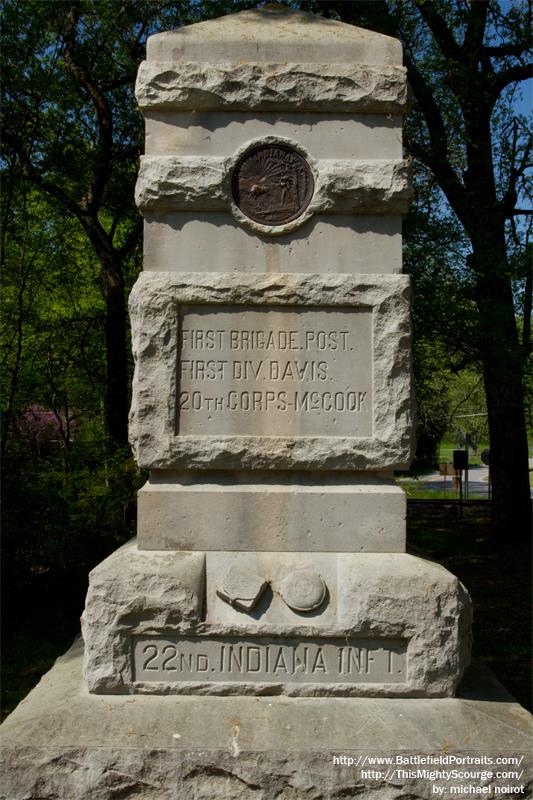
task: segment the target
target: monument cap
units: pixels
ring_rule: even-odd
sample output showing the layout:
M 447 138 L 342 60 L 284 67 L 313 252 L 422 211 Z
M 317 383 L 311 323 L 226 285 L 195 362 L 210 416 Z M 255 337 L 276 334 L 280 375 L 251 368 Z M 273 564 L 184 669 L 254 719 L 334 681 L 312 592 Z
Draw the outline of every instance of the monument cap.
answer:
M 212 20 L 201 22 L 151 36 L 147 43 L 147 60 L 152 61 L 203 61 L 218 63 L 227 61 L 333 63 L 345 63 L 402 65 L 402 48 L 399 40 L 348 24 L 315 16 L 306 12 L 293 10 L 280 3 L 270 3 L 260 8 L 251 9 Z

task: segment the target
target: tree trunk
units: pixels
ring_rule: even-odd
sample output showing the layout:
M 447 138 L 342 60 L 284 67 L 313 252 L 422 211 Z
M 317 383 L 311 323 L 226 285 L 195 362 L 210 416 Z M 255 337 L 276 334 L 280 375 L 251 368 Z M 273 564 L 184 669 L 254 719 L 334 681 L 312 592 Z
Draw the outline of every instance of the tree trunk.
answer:
M 80 219 L 100 262 L 102 286 L 105 302 L 106 382 L 105 409 L 105 419 L 108 437 L 115 444 L 119 446 L 127 445 L 128 440 L 128 414 L 129 408 L 128 385 L 128 356 L 126 332 L 127 318 L 124 281 L 120 256 L 114 249 L 108 235 L 93 216 L 85 215 Z
M 501 535 L 525 538 L 531 536 L 531 503 L 528 472 L 528 451 L 524 396 L 524 351 L 519 340 L 506 242 L 504 205 L 498 200 L 495 186 L 490 123 L 492 106 L 486 102 L 480 86 L 476 93 L 474 80 L 471 95 L 464 99 L 467 140 L 468 169 L 465 174 L 466 197 L 471 201 L 463 211 L 463 222 L 470 238 L 473 250 L 471 263 L 476 279 L 476 301 L 479 313 L 479 346 L 487 404 L 490 441 L 490 464 L 493 493 L 492 513 L 495 530 Z
M 476 272 L 476 299 L 480 315 L 481 355 L 487 404 L 490 439 L 490 467 L 493 492 L 492 512 L 495 530 L 500 534 L 526 538 L 531 535 L 531 505 L 528 475 L 528 454 L 523 382 L 523 351 L 518 338 L 511 284 L 505 269 L 507 261 L 504 241 L 494 241 L 501 238 L 488 221 L 479 235 L 483 238 L 483 244 L 474 245 L 473 261 Z
M 117 269 L 110 271 L 106 268 L 103 272 L 103 281 L 106 307 L 105 324 L 107 389 L 105 403 L 105 411 L 107 430 L 110 440 L 119 445 L 125 445 L 128 441 L 128 411 L 129 407 L 128 390 L 126 328 L 127 322 L 124 283 L 122 275 Z

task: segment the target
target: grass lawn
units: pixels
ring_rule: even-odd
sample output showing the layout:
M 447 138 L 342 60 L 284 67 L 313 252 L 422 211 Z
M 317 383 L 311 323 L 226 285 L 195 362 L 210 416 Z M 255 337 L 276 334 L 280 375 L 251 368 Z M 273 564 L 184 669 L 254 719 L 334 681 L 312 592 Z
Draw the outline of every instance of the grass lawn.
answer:
M 450 441 L 442 441 L 439 447 L 439 453 L 438 457 L 439 463 L 453 463 L 453 451 L 456 449 L 464 449 Z M 484 466 L 481 457 L 482 452 L 489 447 L 488 443 L 480 443 L 475 450 L 469 447 L 469 466 L 471 467 Z
M 408 551 L 432 559 L 442 564 L 459 577 L 471 594 L 474 604 L 474 655 L 490 667 L 500 680 L 522 705 L 531 708 L 531 590 L 530 559 L 523 546 L 514 546 L 511 535 L 499 543 L 490 538 L 489 508 L 465 507 L 463 519 L 459 517 L 455 507 L 434 505 L 429 506 L 410 506 L 408 514 Z M 5 717 L 38 681 L 41 676 L 70 645 L 79 628 L 80 601 L 69 599 L 67 591 L 60 602 L 57 597 L 47 603 L 48 592 L 42 590 L 39 602 L 28 604 L 26 612 L 19 610 L 14 618 L 15 604 L 4 603 L 4 614 L 9 615 L 3 623 L 3 648 L 2 713 Z
M 402 479 L 398 482 L 406 494 L 408 499 L 422 499 L 427 500 L 454 501 L 459 500 L 459 491 L 452 487 L 452 482 L 450 478 L 447 478 L 447 490 L 427 488 L 424 484 L 423 479 L 418 480 Z M 469 494 L 469 499 L 486 499 L 486 494 L 477 494 L 470 489 Z

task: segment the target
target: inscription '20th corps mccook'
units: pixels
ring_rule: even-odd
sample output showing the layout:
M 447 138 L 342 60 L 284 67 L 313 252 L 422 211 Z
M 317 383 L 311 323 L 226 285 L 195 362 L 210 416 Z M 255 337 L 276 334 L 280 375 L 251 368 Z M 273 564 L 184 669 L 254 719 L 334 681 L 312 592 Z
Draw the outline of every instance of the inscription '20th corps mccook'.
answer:
M 177 429 L 180 434 L 302 435 L 363 436 L 371 434 L 372 389 L 371 382 L 371 313 L 345 309 L 224 307 L 196 306 L 182 311 L 180 323 L 180 354 L 178 368 L 179 392 L 177 415 Z
M 364 639 L 360 640 L 326 639 L 319 642 L 299 639 L 255 639 L 247 641 L 233 637 L 151 637 L 140 636 L 133 638 L 134 679 L 138 681 L 162 681 L 167 682 L 192 681 L 283 682 L 396 683 L 406 681 L 406 641 L 401 639 Z

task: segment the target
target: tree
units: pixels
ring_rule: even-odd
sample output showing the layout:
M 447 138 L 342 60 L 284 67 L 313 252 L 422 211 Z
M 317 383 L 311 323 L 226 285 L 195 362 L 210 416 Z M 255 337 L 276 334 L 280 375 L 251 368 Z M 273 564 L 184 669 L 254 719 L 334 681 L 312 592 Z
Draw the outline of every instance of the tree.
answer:
M 450 388 L 455 376 L 473 362 L 478 368 L 475 345 L 477 321 L 475 306 L 471 298 L 471 283 L 464 267 L 465 236 L 460 225 L 451 215 L 442 215 L 434 182 L 422 173 L 415 182 L 415 198 L 405 224 L 404 264 L 412 279 L 415 300 L 412 311 L 413 335 L 413 358 L 417 411 L 415 464 L 437 465 L 440 441 L 448 429 L 452 402 Z
M 132 102 L 130 86 L 132 61 L 117 75 L 116 62 L 126 61 L 127 45 L 134 51 L 134 42 L 125 35 L 121 53 L 112 54 L 107 51 L 103 34 L 104 26 L 93 18 L 91 26 L 83 13 L 85 4 L 64 3 L 59 14 L 57 5 L 9 2 L 4 6 L 4 85 L 3 138 L 5 150 L 12 165 L 16 162 L 20 176 L 54 200 L 60 209 L 78 220 L 99 260 L 102 289 L 105 300 L 105 330 L 107 365 L 106 417 L 109 436 L 116 444 L 127 441 L 126 415 L 128 402 L 127 381 L 126 318 L 124 288 L 124 263 L 138 244 L 140 223 L 130 203 L 123 200 L 132 183 L 131 161 L 138 145 L 125 105 Z
M 121 446 L 127 442 L 129 348 L 127 334 L 126 290 L 140 267 L 142 221 L 133 202 L 138 157 L 142 149 L 142 119 L 136 109 L 134 85 L 138 64 L 143 59 L 146 37 L 157 30 L 170 28 L 243 7 L 238 2 L 212 3 L 137 0 L 98 2 L 91 0 L 63 0 L 49 4 L 36 0 L 6 0 L 3 6 L 3 82 L 2 135 L 5 161 L 18 173 L 17 180 L 25 179 L 50 198 L 62 212 L 76 219 L 98 260 L 105 307 L 106 396 L 105 411 L 109 440 Z
M 469 239 L 467 266 L 477 311 L 476 350 L 482 368 L 487 404 L 490 436 L 494 523 L 499 530 L 529 536 L 531 528 L 531 506 L 528 477 L 528 455 L 523 383 L 526 361 L 531 352 L 530 327 L 524 323 L 520 340 L 516 318 L 531 313 L 531 302 L 526 290 L 523 308 L 517 308 L 510 238 L 519 228 L 516 222 L 529 214 L 526 172 L 531 165 L 532 140 L 520 116 L 513 112 L 509 96 L 519 82 L 531 77 L 531 65 L 528 61 L 532 15 L 530 0 L 508 4 L 491 0 L 401 0 L 364 0 L 356 3 L 311 3 L 306 5 L 331 16 L 400 38 L 404 46 L 404 59 L 415 102 L 407 128 L 407 148 L 419 167 L 431 173 Z
M 522 245 L 513 253 L 513 237 L 521 241 L 527 188 L 525 173 L 530 161 L 531 143 L 520 118 L 510 112 L 509 98 L 514 86 L 531 74 L 526 62 L 532 6 L 525 0 L 508 7 L 498 0 L 379 0 L 351 2 L 307 2 L 294 4 L 401 38 L 415 103 L 407 125 L 407 145 L 419 173 L 431 173 L 469 240 L 464 286 L 475 306 L 474 330 L 464 358 L 481 364 L 487 400 L 493 467 L 495 523 L 529 532 L 530 512 L 523 383 L 525 364 L 531 350 L 530 291 Z M 29 0 L 5 0 L 3 29 L 4 77 L 3 137 L 6 162 L 78 222 L 98 259 L 105 306 L 106 373 L 106 414 L 109 436 L 119 444 L 126 441 L 128 396 L 125 290 L 136 271 L 141 221 L 132 203 L 137 155 L 141 147 L 140 116 L 134 112 L 133 81 L 148 33 L 238 10 L 251 3 L 135 0 L 100 3 L 84 0 L 48 4 Z M 523 295 L 521 337 L 517 328 L 518 296 Z
M 55 206 L 26 181 L 20 180 L 13 191 L 6 191 L 2 197 L 3 241 L 3 312 L 0 331 L 3 427 L 2 456 L 6 456 L 13 435 L 26 409 L 36 403 L 54 413 L 67 450 L 71 439 L 69 428 L 78 418 L 87 421 L 101 417 L 101 402 L 105 372 L 100 333 L 104 315 L 102 298 L 95 280 L 95 257 L 87 248 L 82 233 L 73 219 L 57 212 Z

